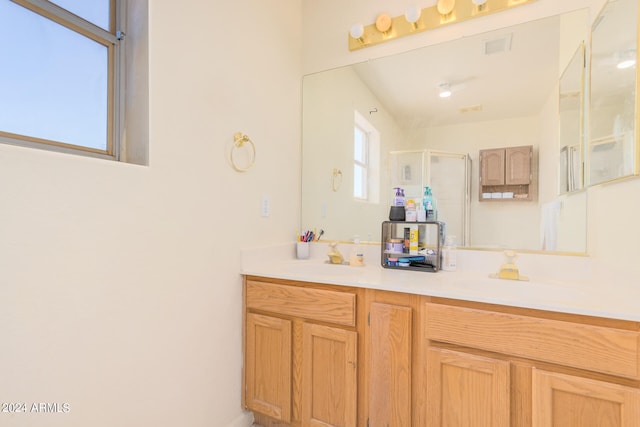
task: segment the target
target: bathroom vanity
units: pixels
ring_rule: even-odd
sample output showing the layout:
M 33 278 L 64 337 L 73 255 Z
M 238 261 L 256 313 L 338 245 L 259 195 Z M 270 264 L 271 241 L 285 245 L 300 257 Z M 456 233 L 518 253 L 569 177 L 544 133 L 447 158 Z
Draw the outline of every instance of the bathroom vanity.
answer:
M 323 265 L 312 260 L 263 268 L 245 268 L 244 285 L 245 320 L 244 361 L 244 406 L 255 413 L 257 423 L 264 426 L 440 426 L 444 425 L 503 426 L 640 426 L 640 318 L 632 314 L 608 317 L 590 314 L 587 299 L 576 303 L 580 290 L 555 284 L 545 290 L 543 284 L 486 279 L 468 272 L 427 274 L 412 271 L 400 272 L 371 265 L 356 273 L 354 268 Z M 577 305 L 562 308 L 563 299 L 571 300 Z M 556 287 L 556 296 L 541 296 Z

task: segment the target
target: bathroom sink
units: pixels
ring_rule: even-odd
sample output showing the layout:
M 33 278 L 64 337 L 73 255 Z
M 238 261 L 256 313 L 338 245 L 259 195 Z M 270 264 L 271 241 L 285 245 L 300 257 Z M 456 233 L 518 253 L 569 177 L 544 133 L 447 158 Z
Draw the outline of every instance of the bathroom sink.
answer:
M 376 275 L 380 269 L 377 265 L 371 265 L 367 264 L 363 267 L 356 267 L 345 264 L 331 264 L 322 260 L 297 260 L 285 264 L 282 269 L 281 273 L 294 279 L 299 278 L 300 280 L 309 279 L 316 281 L 324 281 L 328 283 L 344 284 L 355 283 L 365 283 L 370 279 L 375 279 Z
M 533 279 L 528 281 L 499 279 L 476 275 L 466 275 L 447 281 L 445 286 L 451 291 L 458 291 L 467 296 L 476 297 L 481 300 L 485 295 L 490 295 L 497 300 L 510 301 L 525 301 L 529 303 L 551 302 L 573 305 L 578 301 L 583 299 L 585 294 L 584 289 L 571 283 L 554 281 L 538 280 Z
M 286 272 L 289 272 L 293 274 L 308 275 L 332 275 L 330 276 L 339 275 L 355 275 L 362 270 L 345 264 L 330 264 L 325 262 L 315 261 L 308 261 L 295 261 L 286 264 L 284 268 Z

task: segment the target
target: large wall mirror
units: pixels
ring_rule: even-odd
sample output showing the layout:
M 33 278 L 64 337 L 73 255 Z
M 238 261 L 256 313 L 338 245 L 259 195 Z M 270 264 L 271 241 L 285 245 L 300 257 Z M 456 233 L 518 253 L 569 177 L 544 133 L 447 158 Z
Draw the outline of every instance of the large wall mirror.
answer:
M 303 118 L 301 227 L 323 229 L 327 240 L 351 241 L 356 235 L 363 241 L 379 242 L 381 222 L 388 219 L 396 185 L 405 188 L 407 198 L 420 198 L 424 184 L 433 186 L 439 219 L 455 227 L 458 243 L 468 247 L 582 253 L 586 252 L 586 191 L 559 193 L 560 169 L 559 79 L 575 53 L 588 37 L 589 26 L 587 9 L 572 12 L 361 63 L 305 76 L 303 82 Z M 479 200 L 479 150 L 519 146 L 532 146 L 538 190 L 531 201 L 500 201 L 489 203 Z M 450 89 L 451 96 L 442 99 L 439 92 Z
M 637 23 L 638 11 L 638 0 L 609 0 L 592 25 L 591 50 L 589 152 L 589 184 L 594 185 L 638 174 L 638 145 L 636 133 L 636 103 L 637 47 L 638 27 Z

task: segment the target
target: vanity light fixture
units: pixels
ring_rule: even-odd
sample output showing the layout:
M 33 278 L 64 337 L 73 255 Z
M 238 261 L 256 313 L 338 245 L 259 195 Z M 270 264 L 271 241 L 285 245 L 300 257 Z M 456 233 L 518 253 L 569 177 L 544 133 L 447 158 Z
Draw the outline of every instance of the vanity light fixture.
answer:
M 482 11 L 485 10 L 487 0 L 471 0 L 474 5 L 476 6 L 476 10 L 478 11 Z
M 445 25 L 463 21 L 473 18 L 503 11 L 537 1 L 534 0 L 438 0 L 436 5 L 421 9 L 416 6 L 408 8 L 403 16 L 392 17 L 385 12 L 378 15 L 375 22 L 369 25 L 356 24 L 351 27 L 348 38 L 348 44 L 349 50 L 355 50 L 374 45 L 401 37 L 441 27 Z
M 350 30 L 350 37 L 356 40 L 362 45 L 366 43 L 363 37 L 364 33 L 364 28 L 363 24 L 359 23 L 357 23 L 352 26 Z
M 375 25 L 377 30 L 387 36 L 392 27 L 392 19 L 390 15 L 386 13 L 382 13 L 376 18 Z
M 442 98 L 447 98 L 451 96 L 452 94 L 451 88 L 449 83 L 443 83 L 439 85 L 439 97 Z
M 455 20 L 455 16 L 454 11 L 456 3 L 455 0 L 438 0 L 436 7 L 439 14 L 441 15 L 441 19 L 445 22 Z
M 405 13 L 405 17 L 406 21 L 410 23 L 413 30 L 417 30 L 419 26 L 419 21 L 421 17 L 421 12 L 422 12 L 420 8 L 414 5 L 408 8 Z

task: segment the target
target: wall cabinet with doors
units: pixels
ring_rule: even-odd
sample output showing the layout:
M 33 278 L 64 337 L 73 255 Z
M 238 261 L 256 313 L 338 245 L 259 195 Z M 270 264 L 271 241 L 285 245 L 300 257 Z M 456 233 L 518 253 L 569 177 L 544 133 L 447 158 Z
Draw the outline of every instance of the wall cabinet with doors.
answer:
M 286 426 L 338 426 L 401 427 L 406 426 L 621 427 L 640 427 L 640 323 L 367 289 L 359 289 L 252 277 L 245 280 L 245 334 L 244 403 L 246 408 L 255 412 L 257 422 L 265 427 Z
M 533 146 L 514 147 L 480 150 L 479 155 L 480 170 L 479 191 L 479 201 L 511 201 L 534 200 L 537 193 L 537 169 L 534 157 Z

